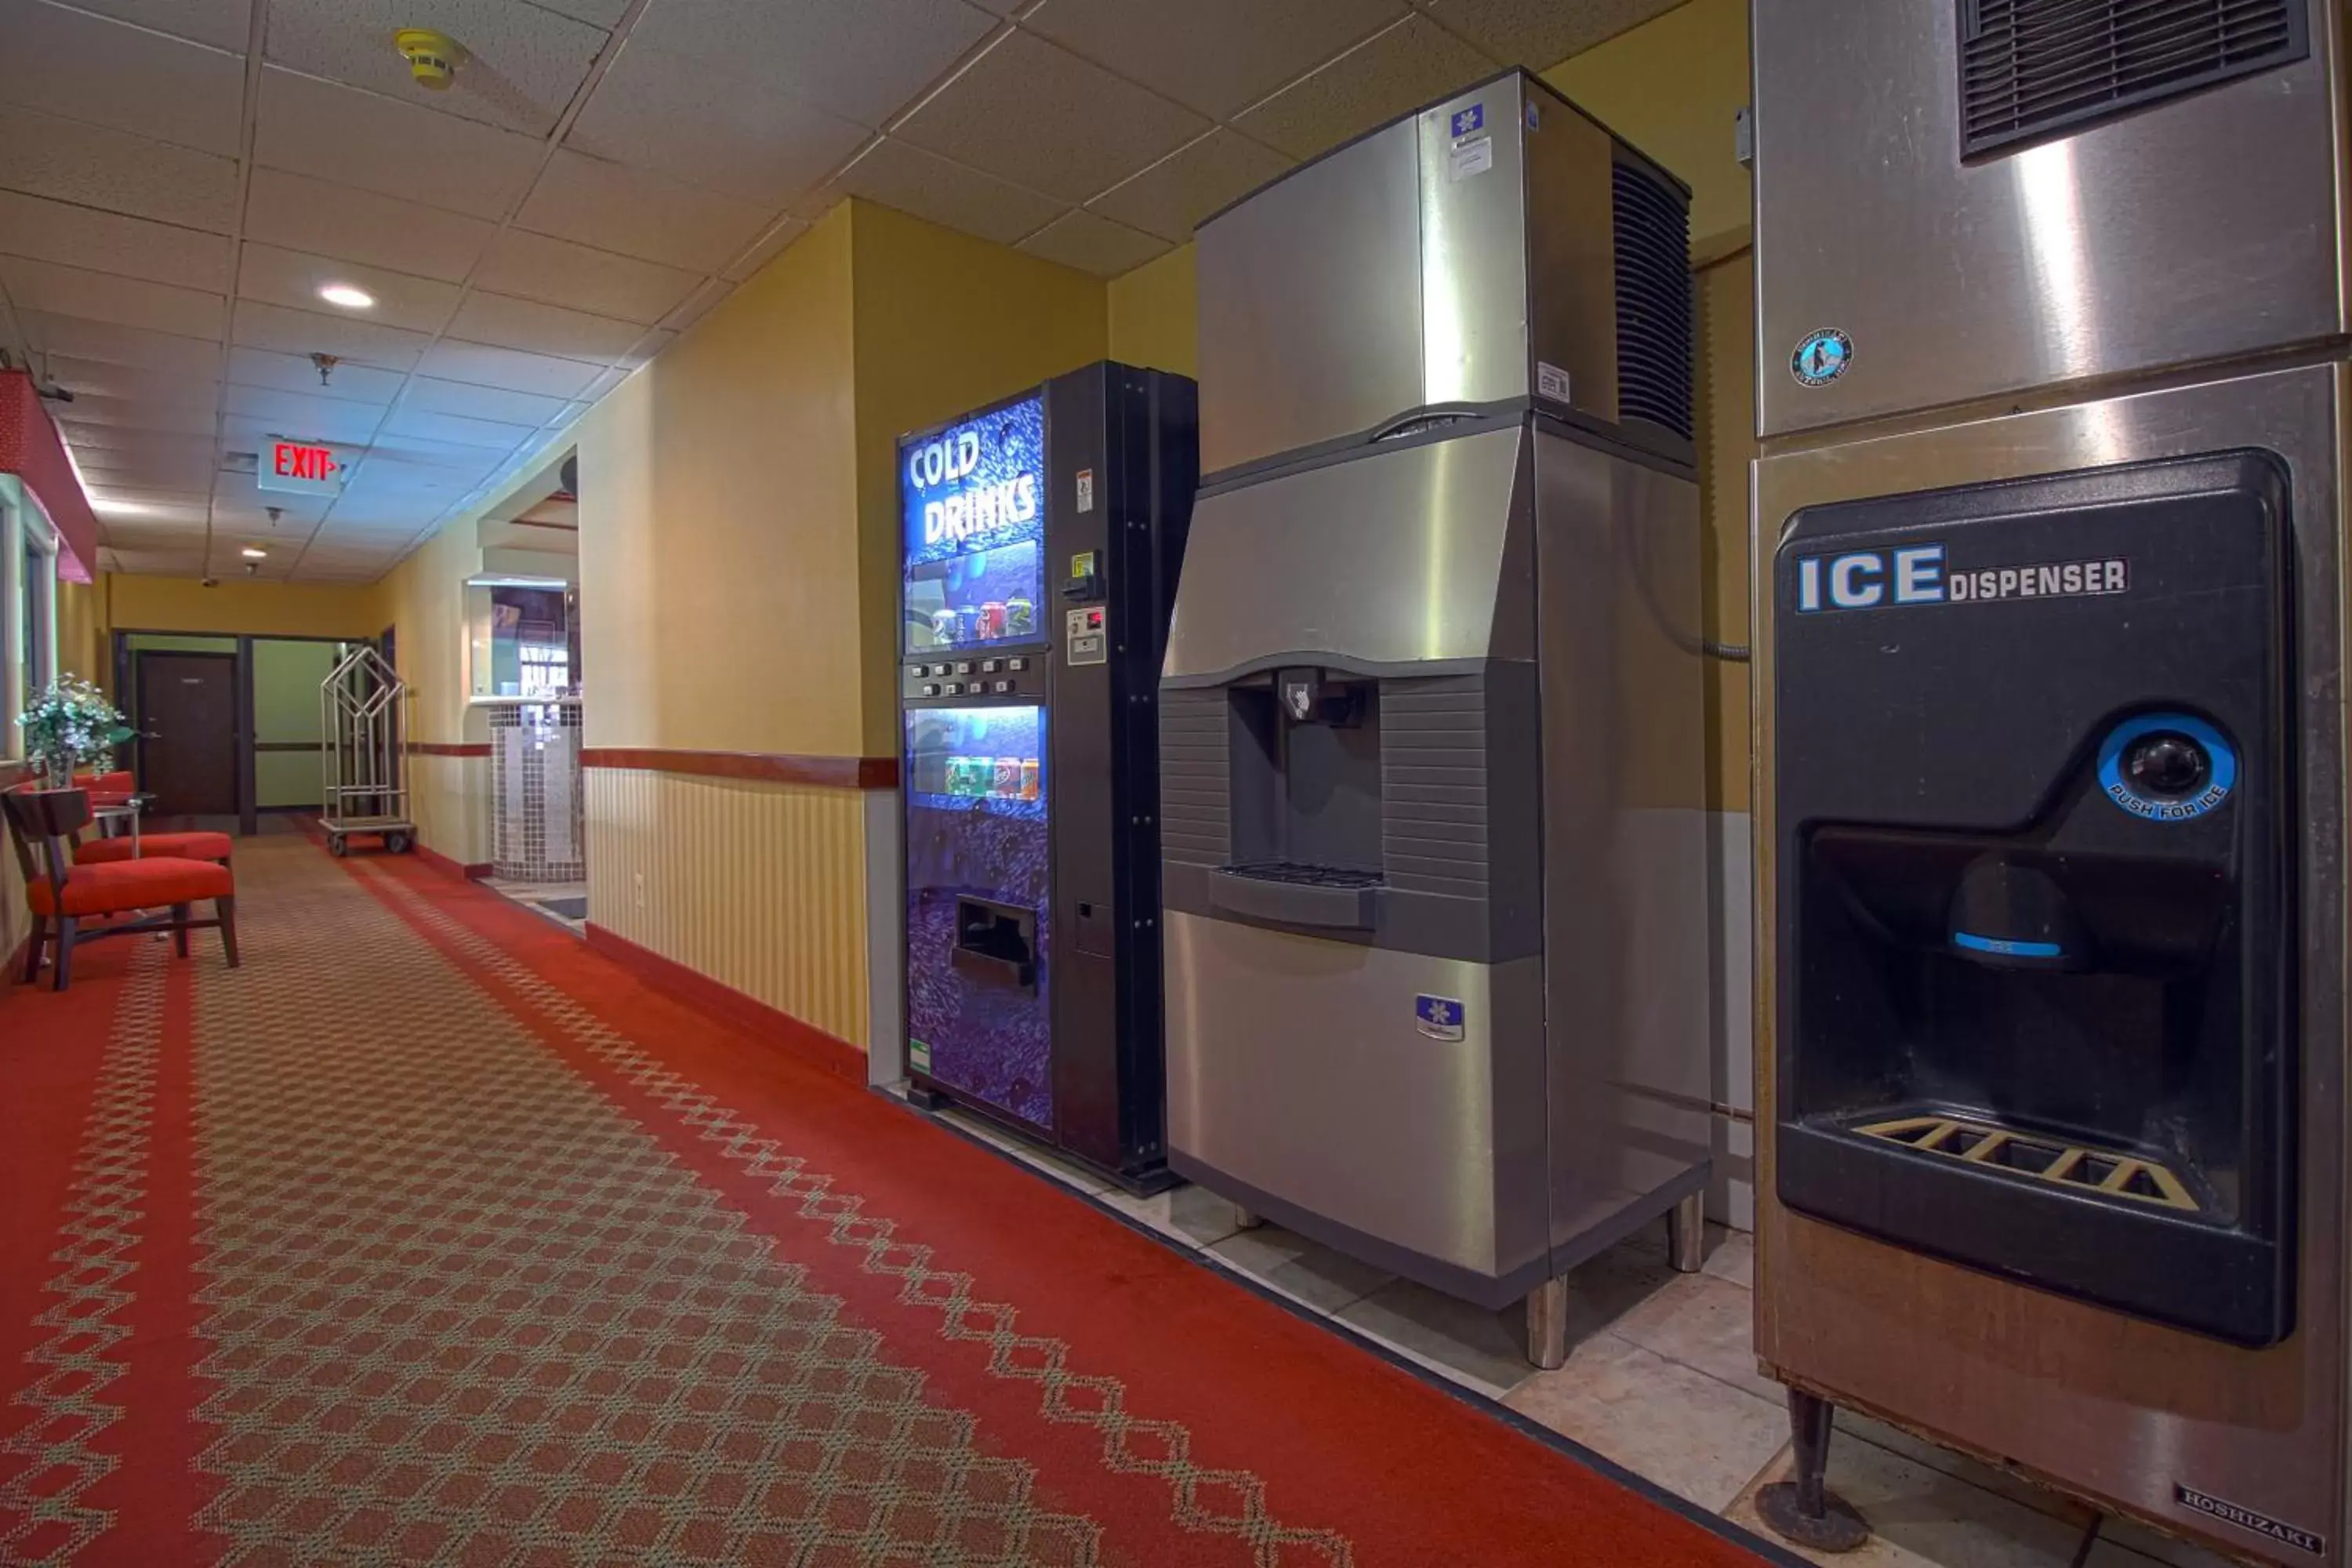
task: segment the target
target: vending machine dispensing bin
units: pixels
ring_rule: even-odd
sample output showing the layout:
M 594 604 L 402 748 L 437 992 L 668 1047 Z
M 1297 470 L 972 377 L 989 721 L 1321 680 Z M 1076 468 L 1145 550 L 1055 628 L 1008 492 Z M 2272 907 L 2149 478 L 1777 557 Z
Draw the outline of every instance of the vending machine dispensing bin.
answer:
M 910 1079 L 920 1100 L 961 1104 L 1139 1187 L 1163 1183 L 1157 744 L 1153 692 L 1196 479 L 1193 384 L 1181 376 L 1104 363 L 901 442 L 907 1024 Z

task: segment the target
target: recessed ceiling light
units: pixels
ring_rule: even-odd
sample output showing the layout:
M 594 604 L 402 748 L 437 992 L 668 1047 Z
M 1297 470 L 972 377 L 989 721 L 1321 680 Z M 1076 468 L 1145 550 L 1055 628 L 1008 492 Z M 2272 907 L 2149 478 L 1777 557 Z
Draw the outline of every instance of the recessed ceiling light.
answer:
M 265 549 L 248 546 L 242 549 L 240 552 L 245 559 L 257 561 L 266 559 L 268 553 Z
M 318 290 L 320 297 L 331 304 L 350 310 L 368 310 L 373 308 L 376 301 L 373 296 L 363 289 L 347 283 L 335 282 L 323 285 Z

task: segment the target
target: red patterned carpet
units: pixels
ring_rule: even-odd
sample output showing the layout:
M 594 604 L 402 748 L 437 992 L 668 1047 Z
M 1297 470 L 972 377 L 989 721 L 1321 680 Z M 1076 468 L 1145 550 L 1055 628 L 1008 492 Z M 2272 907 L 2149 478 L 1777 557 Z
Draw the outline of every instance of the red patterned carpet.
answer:
M 0 993 L 0 1562 L 88 1563 L 1458 1564 L 1630 1568 L 1754 1563 L 1739 1546 L 1240 1288 L 982 1149 L 653 992 L 547 922 L 404 859 L 332 861 L 305 842 L 275 841 L 240 852 L 245 967 L 231 973 L 207 942 L 187 963 L 143 937 L 95 944 L 78 957 L 76 988 Z

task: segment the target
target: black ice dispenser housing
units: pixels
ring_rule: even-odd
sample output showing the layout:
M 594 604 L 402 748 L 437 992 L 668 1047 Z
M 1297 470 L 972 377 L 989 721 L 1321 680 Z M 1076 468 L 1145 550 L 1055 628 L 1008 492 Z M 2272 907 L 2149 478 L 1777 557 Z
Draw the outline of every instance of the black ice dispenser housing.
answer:
M 2284 722 L 2290 679 L 2287 476 L 2267 453 L 2242 451 L 1811 508 L 1795 516 L 1776 559 L 1778 879 L 1781 956 L 1777 1032 L 1777 1192 L 1790 1208 L 2027 1283 L 2241 1344 L 2273 1344 L 2293 1327 L 2294 915 L 2289 862 L 2294 801 Z

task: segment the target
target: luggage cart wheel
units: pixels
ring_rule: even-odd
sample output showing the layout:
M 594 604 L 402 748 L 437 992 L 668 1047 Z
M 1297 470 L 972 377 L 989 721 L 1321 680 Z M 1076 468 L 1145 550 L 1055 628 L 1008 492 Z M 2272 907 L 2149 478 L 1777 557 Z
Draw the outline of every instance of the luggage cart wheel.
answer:
M 331 855 L 336 858 L 344 858 L 348 852 L 347 841 L 342 835 L 330 835 L 329 847 Z
M 392 832 L 384 835 L 383 841 L 385 849 L 389 854 L 399 855 L 408 854 L 412 847 L 411 836 L 404 832 Z

